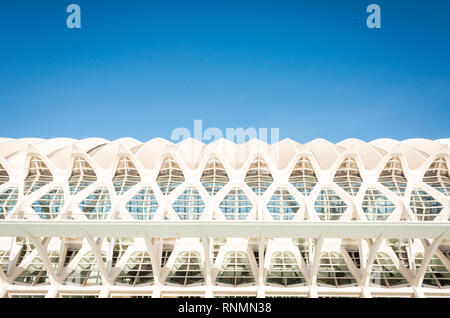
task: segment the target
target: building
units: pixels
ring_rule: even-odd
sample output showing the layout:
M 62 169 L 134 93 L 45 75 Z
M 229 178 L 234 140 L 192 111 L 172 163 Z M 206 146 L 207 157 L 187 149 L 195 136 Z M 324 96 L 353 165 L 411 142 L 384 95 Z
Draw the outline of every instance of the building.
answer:
M 154 139 L 144 143 L 128 137 L 112 141 L 96 138 L 77 140 L 62 138 L 46 140 L 34 138 L 18 139 L 2 138 L 0 144 L 0 297 L 336 297 L 450 297 L 450 180 L 449 175 L 450 139 L 435 140 L 413 139 L 400 142 L 390 139 L 380 139 L 367 143 L 354 138 L 334 144 L 319 138 L 303 145 L 288 139 L 270 145 L 255 139 L 239 146 L 227 140 L 219 140 L 206 145 L 192 138 L 175 144 L 162 139 Z

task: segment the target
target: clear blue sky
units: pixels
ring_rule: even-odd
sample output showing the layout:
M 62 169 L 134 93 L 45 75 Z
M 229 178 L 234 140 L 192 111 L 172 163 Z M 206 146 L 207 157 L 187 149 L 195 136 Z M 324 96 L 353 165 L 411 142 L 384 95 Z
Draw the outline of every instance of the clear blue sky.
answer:
M 266 1 L 262 0 L 154 1 L 73 0 L 69 1 L 12 1 L 0 0 L 0 137 L 63 137 L 82 138 L 95 136 L 110 139 L 133 137 L 143 141 L 156 137 L 168 138 L 175 127 L 193 128 L 193 119 L 202 119 L 204 127 L 217 127 L 225 131 L 225 127 L 279 127 L 281 139 L 288 137 L 303 143 L 319 137 L 335 142 L 352 136 L 367 141 L 382 137 L 401 139 L 420 137 L 433 139 L 450 137 L 450 0 L 404 0 Z M 66 28 L 66 6 L 71 3 L 79 4 L 82 11 L 82 28 L 78 30 Z M 377 2 L 381 7 L 381 29 L 367 29 L 366 24 L 366 5 Z

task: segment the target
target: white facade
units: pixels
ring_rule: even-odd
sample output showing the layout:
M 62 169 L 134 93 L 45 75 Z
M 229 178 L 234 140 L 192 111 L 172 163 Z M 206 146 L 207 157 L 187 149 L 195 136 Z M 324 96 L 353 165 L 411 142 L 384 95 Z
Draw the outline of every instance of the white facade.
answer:
M 138 296 L 161 297 L 191 296 L 208 297 L 237 296 L 264 297 L 286 296 L 309 297 L 450 297 L 450 180 L 448 167 L 450 162 L 450 139 L 435 140 L 413 139 L 400 142 L 390 139 L 380 139 L 367 143 L 354 138 L 334 144 L 320 138 L 303 145 L 287 139 L 271 146 L 255 139 L 239 146 L 223 139 L 206 145 L 191 138 L 176 144 L 156 138 L 145 143 L 127 137 L 112 142 L 98 138 L 78 140 L 63 138 L 46 140 L 34 138 L 18 139 L 0 139 L 0 297 L 36 296 L 57 297 L 75 296 L 120 297 Z

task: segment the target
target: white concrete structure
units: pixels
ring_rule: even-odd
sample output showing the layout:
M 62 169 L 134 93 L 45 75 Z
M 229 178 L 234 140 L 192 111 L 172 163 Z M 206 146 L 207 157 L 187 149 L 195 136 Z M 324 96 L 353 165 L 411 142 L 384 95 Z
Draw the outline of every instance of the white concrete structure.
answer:
M 334 145 L 320 138 L 303 145 L 287 139 L 271 146 L 255 139 L 239 146 L 223 139 L 206 145 L 192 138 L 175 144 L 159 138 L 143 143 L 127 137 L 111 142 L 98 138 L 79 140 L 60 138 L 48 140 L 34 138 L 16 139 L 0 138 L 0 297 L 74 297 L 78 296 L 115 297 L 145 296 L 154 297 L 196 296 L 205 297 L 238 296 L 265 297 L 286 296 L 309 297 L 450 297 L 450 180 L 448 167 L 450 162 L 450 139 L 435 140 L 413 139 L 400 142 L 390 139 L 380 139 L 368 143 L 350 138 Z

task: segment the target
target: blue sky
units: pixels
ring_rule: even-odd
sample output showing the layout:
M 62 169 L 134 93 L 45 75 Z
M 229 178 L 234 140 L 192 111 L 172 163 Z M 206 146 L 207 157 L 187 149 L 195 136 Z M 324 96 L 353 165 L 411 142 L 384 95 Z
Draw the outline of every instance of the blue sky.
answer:
M 156 137 L 169 138 L 173 128 L 186 127 L 192 131 L 194 118 L 203 120 L 203 127 L 218 127 L 224 132 L 227 127 L 280 128 L 280 138 L 288 137 L 303 143 L 319 137 L 335 142 L 352 136 L 367 141 L 383 137 L 402 139 L 420 137 L 433 139 L 450 137 L 450 27 L 449 23 L 450 1 L 351 0 L 285 1 L 243 0 L 211 1 L 101 1 L 97 0 L 49 1 L 12 1 L 0 0 L 0 100 L 1 116 L 0 137 L 63 137 L 82 138 L 95 136 L 110 139 L 133 137 L 143 141 Z M 71 3 L 79 3 L 82 13 L 82 28 L 78 30 L 66 28 L 66 6 Z M 367 29 L 365 22 L 368 15 L 365 9 L 372 2 L 381 6 L 381 29 Z

